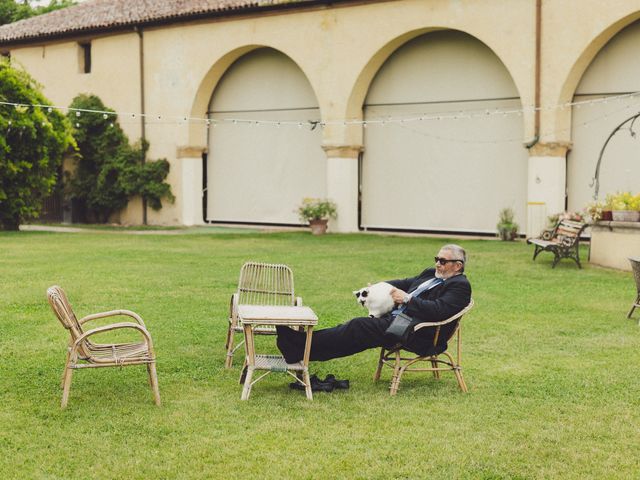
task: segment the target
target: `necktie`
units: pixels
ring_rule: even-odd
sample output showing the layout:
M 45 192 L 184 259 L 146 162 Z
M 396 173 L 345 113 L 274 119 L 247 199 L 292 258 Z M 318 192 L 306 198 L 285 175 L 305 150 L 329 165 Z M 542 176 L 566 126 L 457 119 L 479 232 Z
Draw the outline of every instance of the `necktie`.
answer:
M 408 294 L 413 298 L 419 295 L 423 292 L 432 288 L 442 283 L 443 283 L 443 279 L 439 278 L 433 278 L 426 281 L 421 284 L 413 291 Z M 397 315 L 399 313 L 403 312 L 406 308 L 406 304 L 403 304 L 391 312 L 393 315 Z

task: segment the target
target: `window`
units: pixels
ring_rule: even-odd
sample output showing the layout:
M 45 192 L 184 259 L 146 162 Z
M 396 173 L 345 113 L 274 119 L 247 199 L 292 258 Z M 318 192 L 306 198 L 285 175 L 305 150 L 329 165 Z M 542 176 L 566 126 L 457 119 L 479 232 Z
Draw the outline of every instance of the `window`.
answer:
M 91 42 L 81 43 L 79 45 L 79 72 L 87 74 L 91 72 Z

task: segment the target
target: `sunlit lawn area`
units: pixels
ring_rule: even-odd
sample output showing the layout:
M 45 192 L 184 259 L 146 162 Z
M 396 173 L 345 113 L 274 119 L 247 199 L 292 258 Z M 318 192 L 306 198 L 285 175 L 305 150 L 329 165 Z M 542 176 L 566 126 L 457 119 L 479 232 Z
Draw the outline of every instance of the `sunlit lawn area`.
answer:
M 240 402 L 239 367 L 223 369 L 228 302 L 244 260 L 286 263 L 294 270 L 297 294 L 320 315 L 320 329 L 363 314 L 350 292 L 370 282 L 413 275 L 429 264 L 446 239 L 364 235 L 330 235 L 315 238 L 305 232 L 174 235 L 95 232 L 90 233 L 0 232 L 0 478 L 128 478 L 407 479 L 440 478 L 532 479 L 637 478 L 640 471 L 640 380 L 640 330 L 636 321 L 624 318 L 636 292 L 631 273 L 590 267 L 583 249 L 584 269 L 565 259 L 552 271 L 549 253 L 531 262 L 532 248 L 522 242 L 506 243 L 489 240 L 458 240 L 469 252 L 468 272 L 477 306 L 463 321 L 463 367 L 470 393 L 462 394 L 450 373 L 437 381 L 426 375 L 406 376 L 395 399 L 388 396 L 389 371 L 378 384 L 372 381 L 378 352 L 373 350 L 348 358 L 312 364 L 312 373 L 350 379 L 351 389 L 315 394 L 313 402 L 287 387 L 291 377 L 275 373 L 255 385 L 249 402 Z M 60 383 L 68 334 L 51 313 L 44 294 L 47 286 L 61 284 L 79 316 L 116 308 L 129 308 L 142 315 L 155 341 L 162 407 L 154 406 L 144 367 L 86 370 L 75 372 L 68 409 L 60 410 Z M 272 348 L 273 338 L 267 338 L 260 348 Z

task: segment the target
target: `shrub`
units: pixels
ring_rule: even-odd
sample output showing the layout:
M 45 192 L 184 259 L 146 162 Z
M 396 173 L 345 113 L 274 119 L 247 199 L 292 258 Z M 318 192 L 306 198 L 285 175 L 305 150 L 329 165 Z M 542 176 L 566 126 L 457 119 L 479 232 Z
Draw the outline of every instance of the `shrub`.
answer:
M 30 219 L 37 218 L 42 208 L 43 201 L 51 192 L 56 182 L 63 157 L 67 151 L 75 146 L 70 126 L 65 117 L 56 110 L 25 105 L 45 105 L 50 103 L 42 94 L 34 80 L 24 71 L 15 69 L 3 59 L 0 63 L 0 99 L 20 104 L 26 106 L 0 105 L 0 186 L 0 228 L 8 230 L 17 230 L 20 223 Z
M 68 190 L 71 198 L 79 202 L 80 210 L 87 212 L 82 219 L 106 223 L 112 214 L 124 208 L 133 196 L 140 195 L 154 209 L 161 209 L 163 197 L 172 202 L 174 198 L 169 185 L 164 182 L 169 171 L 169 164 L 166 159 L 143 162 L 149 145 L 143 141 L 131 146 L 127 137 L 119 125 L 114 111 L 107 108 L 96 95 L 79 95 L 72 101 L 68 115 L 74 125 L 74 135 L 77 141 L 79 153 L 75 163 L 75 168 L 68 181 Z M 75 113 L 80 110 L 87 110 L 109 112 L 104 114 L 92 113 Z

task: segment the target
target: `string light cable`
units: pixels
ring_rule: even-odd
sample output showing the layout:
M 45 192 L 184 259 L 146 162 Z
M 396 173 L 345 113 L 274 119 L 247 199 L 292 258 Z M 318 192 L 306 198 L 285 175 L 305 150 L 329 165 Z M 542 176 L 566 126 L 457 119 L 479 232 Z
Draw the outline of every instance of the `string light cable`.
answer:
M 150 124 L 200 124 L 213 127 L 230 124 L 234 125 L 279 127 L 295 127 L 300 130 L 304 127 L 312 130 L 334 126 L 358 126 L 364 128 L 371 126 L 404 125 L 412 123 L 485 118 L 496 116 L 520 116 L 538 111 L 550 111 L 571 108 L 579 108 L 613 102 L 620 102 L 640 96 L 640 91 L 617 95 L 607 96 L 587 100 L 567 102 L 559 105 L 541 107 L 525 106 L 521 108 L 460 110 L 454 110 L 432 113 L 426 113 L 402 116 L 385 116 L 362 119 L 329 120 L 325 121 L 317 120 L 258 120 L 246 118 L 210 118 L 194 117 L 186 115 L 175 116 L 153 113 L 125 112 L 74 108 L 43 104 L 30 104 L 6 101 L 0 101 L 0 105 L 10 106 L 21 112 L 25 112 L 29 109 L 38 109 L 45 110 L 50 113 L 54 110 L 64 113 L 75 112 L 76 117 L 86 114 L 98 114 L 106 118 L 120 119 L 123 123 L 129 120 L 144 118 Z M 468 143 L 480 143 L 472 141 Z

